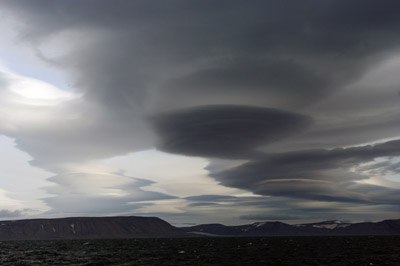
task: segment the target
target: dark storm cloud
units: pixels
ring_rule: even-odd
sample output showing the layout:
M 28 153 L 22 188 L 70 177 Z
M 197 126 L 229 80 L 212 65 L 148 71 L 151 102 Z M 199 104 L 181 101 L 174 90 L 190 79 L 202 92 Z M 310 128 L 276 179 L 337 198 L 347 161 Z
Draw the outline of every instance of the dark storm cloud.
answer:
M 399 190 L 380 186 L 357 183 L 359 181 L 369 179 L 371 172 L 365 171 L 373 169 L 381 172 L 390 171 L 397 173 L 397 167 L 385 168 L 383 164 L 371 165 L 370 169 L 350 170 L 364 163 L 371 163 L 376 158 L 400 156 L 400 139 L 384 143 L 357 147 L 341 148 L 330 150 L 309 150 L 276 154 L 267 154 L 261 159 L 252 161 L 232 169 L 211 174 L 224 185 L 249 190 L 257 194 L 298 198 L 317 200 L 361 203 L 394 204 L 399 200 Z
M 160 142 L 158 146 L 161 150 L 169 152 L 197 156 L 226 158 L 247 158 L 257 154 L 255 150 L 259 145 L 269 143 L 297 133 L 306 128 L 311 124 L 311 118 L 302 115 L 275 109 L 245 106 L 223 105 L 207 106 L 190 108 L 162 114 L 153 119 L 156 131 L 160 138 Z
M 196 55 L 201 52 L 203 61 L 198 66 L 183 70 L 173 79 L 166 83 L 166 89 L 160 91 L 160 104 L 174 104 L 178 98 L 180 105 L 190 101 L 196 104 L 219 103 L 260 104 L 288 109 L 312 105 L 325 97 L 338 92 L 342 86 L 355 80 L 390 51 L 399 47 L 399 39 L 395 32 L 399 29 L 399 20 L 392 10 L 400 7 L 397 2 L 391 1 L 383 5 L 370 1 L 365 2 L 355 1 L 287 1 L 264 1 L 246 5 L 241 2 L 232 2 L 224 8 L 229 11 L 215 20 L 211 16 L 201 30 L 209 33 L 204 42 L 213 40 L 213 47 L 203 46 L 192 54 Z M 210 55 L 211 50 L 215 55 Z
M 210 0 L 198 1 L 54 0 L 1 0 L 2 13 L 18 21 L 14 28 L 20 40 L 30 43 L 42 59 L 63 71 L 74 90 L 83 95 L 81 100 L 56 113 L 56 120 L 43 127 L 26 128 L 17 126 L 6 135 L 17 139 L 17 146 L 31 155 L 36 165 L 62 175 L 65 168 L 57 164 L 81 163 L 154 147 L 154 138 L 143 117 L 153 116 L 160 149 L 170 152 L 197 156 L 227 158 L 249 158 L 261 150 L 268 152 L 263 157 L 233 169 L 212 174 L 224 185 L 246 189 L 259 194 L 310 200 L 340 201 L 354 205 L 384 203 L 398 204 L 398 190 L 355 183 L 369 177 L 368 172 L 351 172 L 350 168 L 382 156 L 398 156 L 398 142 L 344 149 L 303 151 L 303 149 L 341 147 L 399 136 L 399 103 L 393 100 L 394 89 L 376 85 L 369 94 L 361 90 L 328 103 L 384 60 L 395 55 L 400 47 L 400 2 L 396 0 L 314 0 L 218 1 Z M 112 210 L 113 206 L 125 206 L 123 201 L 131 201 L 129 197 L 118 199 L 99 196 L 89 200 L 83 209 L 87 210 L 97 202 Z M 59 196 L 47 200 L 52 207 L 64 206 L 67 210 L 68 192 L 52 191 Z M 295 135 L 309 123 L 307 117 L 297 114 L 302 112 L 315 119 L 316 123 L 308 133 Z M 85 200 L 87 196 L 77 196 L 72 205 Z M 51 56 L 55 50 L 67 51 L 61 56 Z M 389 171 L 389 166 L 375 167 L 375 171 Z M 263 202 L 241 202 L 261 206 Z M 136 188 L 126 192 L 142 194 Z M 62 116 L 71 113 L 78 119 Z M 60 179 L 54 179 L 60 186 L 64 185 Z M 392 173 L 399 170 L 391 164 Z M 59 44 L 52 47 L 54 39 Z
M 89 115 L 87 119 L 94 120 L 102 125 L 115 124 L 112 130 L 103 135 L 124 135 L 110 139 L 101 138 L 104 149 L 90 142 L 90 137 L 84 138 L 75 149 L 88 142 L 83 153 L 82 157 L 104 157 L 152 146 L 150 135 L 140 119 L 144 115 L 182 107 L 190 107 L 207 104 L 232 104 L 265 106 L 298 112 L 300 107 L 306 108 L 341 90 L 343 86 L 355 80 L 399 46 L 399 36 L 400 20 L 395 12 L 400 6 L 397 1 L 388 1 L 383 4 L 371 0 L 365 1 L 258 1 L 250 3 L 239 1 L 220 2 L 210 1 L 143 1 L 53 1 L 43 0 L 35 1 L 20 0 L 16 1 L 2 1 L 6 14 L 19 19 L 19 35 L 21 39 L 32 43 L 42 56 L 67 73 L 74 89 L 84 93 L 86 103 L 100 107 L 95 111 L 106 115 L 99 121 Z M 28 151 L 35 158 L 41 156 L 37 165 L 44 165 L 46 160 L 50 160 L 56 149 L 43 156 L 34 146 L 34 141 L 24 136 L 18 136 L 21 149 Z M 40 45 L 60 37 L 69 52 L 64 56 L 54 58 Z M 63 33 L 73 31 L 83 33 L 71 43 L 69 39 L 62 39 Z M 85 129 L 88 135 L 97 136 L 101 130 L 95 126 Z M 74 139 L 67 139 L 61 134 L 58 138 L 68 145 L 81 141 Z M 135 140 L 143 139 L 142 145 L 128 139 L 129 134 Z M 47 138 L 45 131 L 35 138 Z
M 228 99 L 252 98 L 243 103 L 259 102 L 261 96 L 265 104 L 276 102 L 283 107 L 289 108 L 312 103 L 337 89 L 338 85 L 347 83 L 361 75 L 374 61 L 373 57 L 389 49 L 398 47 L 400 22 L 396 12 L 400 7 L 398 1 L 388 1 L 383 4 L 371 0 L 363 1 L 260 1 L 249 3 L 241 1 L 218 2 L 212 1 L 120 1 L 41 1 L 3 1 L 5 6 L 9 8 L 27 24 L 21 35 L 26 39 L 40 41 L 66 30 L 87 30 L 89 35 L 94 34 L 98 39 L 94 46 L 87 47 L 78 41 L 79 49 L 59 63 L 72 72 L 77 88 L 85 91 L 87 96 L 112 106 L 117 109 L 136 108 L 146 102 L 153 87 L 160 87 L 162 100 L 157 104 L 173 106 L 175 97 L 181 98 L 178 104 L 197 101 L 203 97 L 206 102 L 214 97 L 223 102 L 229 91 Z
M 307 66 L 299 65 L 296 61 L 288 59 L 264 58 L 237 58 L 220 63 L 215 67 L 209 67 L 187 75 L 183 77 L 172 80 L 166 85 L 166 90 L 160 92 L 163 96 L 168 98 L 170 94 L 179 97 L 194 97 L 198 99 L 211 96 L 223 98 L 224 94 L 228 99 L 235 100 L 235 94 L 245 99 L 253 97 L 257 97 L 264 98 L 264 104 L 271 101 L 271 97 L 277 101 L 281 100 L 279 95 L 287 95 L 285 102 L 297 105 L 318 99 L 329 90 L 330 84 L 321 76 L 317 72 L 313 73 L 309 70 Z M 212 102 L 212 97 L 206 99 Z

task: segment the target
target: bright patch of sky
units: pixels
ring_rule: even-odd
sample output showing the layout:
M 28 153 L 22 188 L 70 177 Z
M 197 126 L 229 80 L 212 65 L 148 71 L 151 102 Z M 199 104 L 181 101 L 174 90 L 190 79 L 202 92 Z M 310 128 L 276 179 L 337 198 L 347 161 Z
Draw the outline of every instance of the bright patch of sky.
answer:
M 0 24 L 0 31 L 2 35 L 0 38 L 0 66 L 2 65 L 14 72 L 24 76 L 44 81 L 53 85 L 63 90 L 71 90 L 66 83 L 65 76 L 53 66 L 49 65 L 49 63 L 39 59 L 37 53 L 28 42 L 24 42 L 22 38 L 16 32 L 14 22 L 5 18 L 2 18 L 3 22 L 8 22 Z
M 386 178 L 384 179 L 398 183 L 398 187 L 400 188 L 400 173 L 397 171 L 392 171 L 383 177 Z M 395 169 L 399 170 L 400 166 L 400 157 L 395 157 L 394 158 L 390 158 L 386 159 L 389 160 L 392 165 L 397 165 L 397 168 Z
M 54 105 L 66 100 L 74 98 L 74 94 L 60 89 L 44 81 L 20 75 L 12 72 L 0 65 L 0 72 L 3 76 L 9 83 L 8 87 L 10 91 L 17 94 L 23 97 L 20 97 L 20 102 L 33 105 Z
M 369 179 L 361 180 L 356 183 L 376 185 L 391 188 L 400 189 L 400 175 L 397 170 L 400 166 L 400 157 L 380 157 L 373 160 L 367 163 L 362 164 L 352 168 L 351 171 L 357 173 L 367 176 L 369 176 Z M 390 171 L 383 169 L 383 167 L 388 165 L 394 166 L 397 165 L 397 168 Z
M 175 196 L 182 197 L 196 195 L 211 194 L 239 196 L 244 195 L 248 196 L 248 192 L 243 190 L 229 188 L 221 185 L 212 178 L 208 176 L 208 171 L 205 169 L 208 164 L 208 160 L 200 157 L 189 157 L 169 154 L 153 149 L 116 157 L 102 161 L 104 164 L 116 168 L 125 175 L 134 177 L 138 177 L 155 182 L 151 185 L 143 188 L 144 190 L 164 193 Z

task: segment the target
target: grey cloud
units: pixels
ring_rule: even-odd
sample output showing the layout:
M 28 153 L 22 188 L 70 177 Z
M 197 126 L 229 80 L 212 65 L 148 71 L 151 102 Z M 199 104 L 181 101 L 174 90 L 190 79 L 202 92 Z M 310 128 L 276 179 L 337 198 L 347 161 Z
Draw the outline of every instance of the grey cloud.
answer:
M 400 112 L 395 109 L 394 112 L 388 112 L 384 115 L 380 114 L 376 115 L 372 115 L 363 117 L 358 115 L 345 121 L 329 123 L 328 125 L 315 125 L 314 130 L 311 130 L 302 136 L 298 143 L 277 144 L 280 149 L 304 149 L 305 146 L 319 148 L 332 148 L 340 146 L 350 146 L 355 144 L 359 144 L 371 142 L 382 139 L 398 137 L 400 130 Z
M 322 76 L 318 76 L 317 72 L 310 71 L 306 65 L 301 65 L 294 60 L 270 58 L 264 59 L 244 58 L 246 59 L 235 58 L 226 62 L 218 63 L 216 67 L 208 67 L 182 77 L 171 80 L 166 85 L 166 89 L 160 91 L 160 97 L 167 102 L 176 100 L 176 97 L 183 100 L 192 97 L 194 101 L 213 102 L 213 97 L 223 102 L 224 98 L 232 102 L 257 103 L 268 105 L 284 105 L 295 106 L 302 105 L 306 102 L 312 102 L 328 93 L 331 86 Z M 175 99 L 168 99 L 173 96 Z
M 186 197 L 184 199 L 190 202 L 201 203 L 206 203 L 212 202 L 216 203 L 233 204 L 236 206 L 258 206 L 276 208 L 277 199 L 275 198 L 273 199 L 269 197 L 255 196 L 251 196 L 241 197 L 225 195 L 218 195 L 207 194 L 203 195 L 199 195 Z M 282 202 L 284 201 L 282 198 L 277 201 Z
M 13 211 L 5 209 L 1 209 L 0 212 L 0 219 L 9 218 L 18 218 L 25 215 L 29 209 L 17 210 L 13 210 Z
M 112 105 L 116 110 L 137 109 L 148 101 L 149 93 L 158 85 L 171 99 L 167 100 L 171 105 L 194 101 L 201 96 L 208 95 L 207 99 L 216 98 L 223 102 L 227 92 L 237 99 L 242 95 L 251 94 L 254 102 L 261 97 L 279 99 L 281 107 L 297 106 L 302 102 L 308 105 L 318 100 L 329 91 L 336 92 L 338 85 L 347 83 L 359 76 L 377 59 L 370 58 L 379 54 L 385 49 L 398 47 L 398 32 L 400 21 L 393 11 L 399 8 L 397 1 L 389 1 L 384 5 L 370 0 L 361 2 L 357 1 L 307 1 L 303 2 L 261 1 L 250 4 L 237 1 L 226 3 L 211 1 L 173 1 L 166 4 L 161 1 L 87 1 L 42 1 L 38 2 L 24 1 L 4 1 L 4 5 L 26 22 L 24 33 L 27 40 L 36 39 L 43 40 L 65 30 L 72 29 L 86 30 L 100 39 L 94 46 L 85 46 L 81 41 L 74 44 L 81 47 L 59 64 L 72 73 L 77 88 L 84 91 L 88 98 Z M 293 99 L 285 103 L 283 97 L 288 96 Z M 181 97 L 178 103 L 169 100 Z
M 212 174 L 224 185 L 243 188 L 265 195 L 335 201 L 371 204 L 396 201 L 397 190 L 355 184 L 369 176 L 349 172 L 349 167 L 382 156 L 397 156 L 398 143 L 347 149 L 303 151 L 306 148 L 326 148 L 337 147 L 397 136 L 399 131 L 398 111 L 389 114 L 381 109 L 398 110 L 398 102 L 391 97 L 377 97 L 379 86 L 363 98 L 363 90 L 358 91 L 346 101 L 339 99 L 327 103 L 377 64 L 397 53 L 400 42 L 400 3 L 396 0 L 382 2 L 373 0 L 312 0 L 300 1 L 276 0 L 247 2 L 236 0 L 228 1 L 154 1 L 4 0 L 0 2 L 2 13 L 20 22 L 15 29 L 20 39 L 31 44 L 41 58 L 64 72 L 74 90 L 83 94 L 82 99 L 60 110 L 48 109 L 58 118 L 40 128 L 20 127 L 18 132 L 1 132 L 17 139 L 17 147 L 28 152 L 33 158 L 33 163 L 61 175 L 65 169 L 58 165 L 64 163 L 80 163 L 153 147 L 155 139 L 145 119 L 149 114 L 155 117 L 155 128 L 159 138 L 159 148 L 169 152 L 196 156 L 230 158 L 249 158 L 257 154 L 261 158 L 234 169 Z M 45 48 L 53 39 L 60 40 L 68 51 L 64 56 L 55 59 Z M 318 120 L 310 132 L 284 139 L 280 138 L 299 132 L 307 126 L 306 117 L 297 115 L 300 111 Z M 52 207 L 67 207 L 66 193 L 47 200 Z M 80 32 L 79 38 L 67 39 L 63 33 Z M 270 154 L 274 151 L 292 151 L 298 149 L 303 150 L 296 153 Z M 88 200 L 87 210 L 97 201 L 103 203 L 101 199 Z M 128 197 L 109 206 L 122 206 Z M 71 114 L 79 118 L 67 119 L 60 114 Z M 267 156 L 258 152 L 265 143 Z M 162 113 L 172 109 L 181 111 Z M 365 112 L 373 108 L 375 113 Z
M 128 213 L 145 206 L 154 205 L 146 201 L 173 199 L 176 197 L 161 193 L 142 190 L 142 187 L 152 184 L 153 182 L 148 180 L 133 178 L 125 176 L 82 173 L 72 173 L 68 174 L 60 174 L 47 179 L 55 185 L 46 188 L 46 191 L 54 196 L 41 199 L 53 209 L 48 214 L 63 213 L 64 215 L 82 213 L 113 214 Z M 112 184 L 120 178 L 123 178 L 124 184 Z
M 255 220 L 262 221 L 260 220 L 271 221 L 277 221 L 296 220 L 301 219 L 300 217 L 289 215 L 278 215 L 260 214 L 251 214 L 247 215 L 244 215 L 239 217 L 240 219 L 245 220 Z
M 187 206 L 190 207 L 206 207 L 210 206 L 214 207 L 219 205 L 221 204 L 210 202 L 200 202 L 196 203 L 192 203 Z
M 223 201 L 235 199 L 237 198 L 233 196 L 221 195 L 199 195 L 195 196 L 191 196 L 183 198 L 189 201 L 201 201 L 199 202 L 207 201 Z
M 117 199 L 102 197 L 69 196 L 61 195 L 57 195 L 57 197 L 49 198 L 44 199 L 44 202 L 48 204 L 52 209 L 43 213 L 43 215 L 48 216 L 60 216 L 64 217 L 68 216 L 99 215 L 105 216 L 106 215 L 119 215 L 123 214 L 136 215 L 138 209 L 148 206 L 154 205 L 154 203 L 146 202 L 141 202 L 128 204 L 125 199 Z
M 368 217 L 372 220 L 379 220 L 383 217 L 392 218 L 398 216 L 399 208 L 397 203 L 393 202 L 390 204 L 382 204 L 359 202 L 316 201 L 311 199 L 293 198 L 289 196 L 278 196 L 270 197 L 266 196 L 248 197 L 236 197 L 220 195 L 200 195 L 187 198 L 190 204 L 180 210 L 183 212 L 178 214 L 158 213 L 150 214 L 172 221 L 195 221 L 197 224 L 215 222 L 219 223 L 236 225 L 241 223 L 246 217 L 250 220 L 258 221 L 267 220 L 281 220 L 285 218 L 287 222 L 296 223 L 314 222 L 324 220 L 346 220 L 359 221 Z M 193 208 L 191 204 L 201 205 L 209 202 L 217 203 L 211 208 Z M 212 218 L 207 218 L 211 215 Z
M 75 149 L 89 141 L 82 157 L 103 157 L 149 147 L 153 144 L 140 118 L 148 112 L 153 113 L 167 109 L 206 104 L 233 104 L 260 105 L 296 111 L 301 107 L 308 108 L 328 95 L 335 94 L 345 85 L 358 78 L 368 69 L 387 55 L 389 50 L 398 47 L 399 39 L 397 32 L 400 24 L 395 11 L 400 5 L 395 1 L 390 1 L 383 5 L 374 1 L 307 1 L 303 2 L 261 1 L 249 4 L 238 1 L 226 3 L 211 1 L 173 1 L 166 4 L 161 1 L 53 1 L 42 0 L 34 2 L 22 1 L 3 1 L 4 10 L 25 23 L 20 29 L 20 36 L 40 48 L 40 43 L 45 42 L 68 30 L 83 31 L 88 39 L 93 38 L 93 42 L 78 39 L 64 45 L 72 48 L 72 52 L 61 58 L 51 60 L 69 75 L 71 83 L 76 90 L 84 92 L 85 102 L 99 106 L 101 114 L 107 114 L 98 122 L 102 125 L 115 124 L 112 130 L 105 130 L 104 135 L 124 134 L 120 137 L 96 139 L 104 148 L 90 142 L 90 137 L 82 141 L 72 139 L 66 143 L 79 142 Z M 35 158 L 40 156 L 32 141 L 19 135 L 21 148 L 31 153 Z M 91 126 L 87 131 L 89 137 L 103 131 Z M 142 145 L 130 143 L 129 136 L 136 140 L 145 140 Z M 43 164 L 50 156 L 37 160 Z M 49 134 L 41 132 L 36 137 Z M 310 139 L 306 141 L 316 141 L 322 138 Z M 59 134 L 58 139 L 68 138 Z
M 220 222 L 230 224 L 241 224 L 240 220 L 251 220 L 255 221 L 272 220 L 285 220 L 291 223 L 295 222 L 297 223 L 312 222 L 324 220 L 334 220 L 334 219 L 358 221 L 369 217 L 373 220 L 379 220 L 383 216 L 388 218 L 396 216 L 399 210 L 399 206 L 395 200 L 387 204 L 373 202 L 357 201 L 328 201 L 299 198 L 294 198 L 290 195 L 282 196 L 282 195 L 271 197 L 267 196 L 247 197 L 225 197 L 222 195 L 200 195 L 198 196 L 190 197 L 189 202 L 198 203 L 206 203 L 211 201 L 215 203 L 220 204 L 213 207 L 216 213 L 221 213 L 230 208 L 239 212 L 240 216 L 234 217 L 228 216 L 228 220 L 220 220 L 212 219 L 212 222 Z M 193 222 L 200 219 L 198 210 L 203 208 L 191 208 L 188 206 L 184 210 L 187 217 L 192 217 Z M 385 193 L 391 193 L 395 197 L 395 191 L 386 190 L 383 188 L 377 188 L 372 186 L 364 191 L 368 193 L 375 190 L 375 192 L 381 190 L 382 194 L 379 197 L 385 197 Z M 362 191 L 366 188 L 359 187 Z
M 65 163 L 83 163 L 95 159 L 101 159 L 131 152 L 133 150 L 140 150 L 150 147 L 152 142 L 151 137 L 151 133 L 146 130 L 146 125 L 142 122 L 137 120 L 131 124 L 122 123 L 119 119 L 115 120 L 111 118 L 107 122 L 91 115 L 94 115 L 89 113 L 86 117 L 86 123 L 81 120 L 69 121 L 61 116 L 58 121 L 49 121 L 48 128 L 42 129 L 25 127 L 28 130 L 16 133 L 6 134 L 16 139 L 16 147 L 28 153 L 33 156 L 32 164 L 56 173 L 60 171 Z M 143 125 L 142 129 L 139 125 Z
M 153 146 L 153 136 L 144 118 L 133 116 L 122 118 L 97 103 L 90 103 L 76 95 L 59 103 L 41 104 L 25 104 L 28 99 L 14 91 L 14 85 L 20 86 L 20 82 L 27 82 L 25 79 L 16 75 L 0 70 L 1 118 L 0 133 L 15 139 L 16 147 L 30 154 L 33 158 L 31 163 L 44 169 L 57 173 L 64 170 L 62 165 L 83 163 L 97 159 L 101 159 L 131 152 L 137 150 L 145 149 Z
M 384 143 L 359 147 L 341 148 L 330 150 L 309 150 L 276 154 L 267 154 L 261 159 L 252 161 L 232 169 L 210 174 L 224 185 L 249 190 L 257 194 L 309 199 L 315 200 L 378 204 L 395 204 L 399 199 L 398 194 L 399 190 L 373 185 L 360 184 L 356 182 L 370 178 L 368 173 L 351 171 L 351 167 L 356 167 L 363 163 L 371 162 L 374 158 L 400 156 L 400 139 Z M 382 164 L 375 166 L 382 171 Z
M 160 140 L 158 146 L 162 150 L 173 153 L 178 153 L 195 156 L 227 158 L 242 158 L 251 157 L 257 154 L 255 150 L 259 145 L 275 141 L 288 136 L 293 135 L 306 128 L 311 124 L 311 118 L 302 115 L 283 111 L 275 109 L 244 106 L 222 105 L 218 106 L 206 106 L 180 110 L 173 112 L 163 114 L 153 118 L 155 129 L 159 136 Z

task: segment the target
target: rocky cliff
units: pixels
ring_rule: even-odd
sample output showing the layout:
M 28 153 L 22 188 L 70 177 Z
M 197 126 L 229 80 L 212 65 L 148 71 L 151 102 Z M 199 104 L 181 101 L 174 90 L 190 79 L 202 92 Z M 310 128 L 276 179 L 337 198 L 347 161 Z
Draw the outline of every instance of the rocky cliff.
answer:
M 183 232 L 168 223 L 156 217 L 132 217 L 81 217 L 50 219 L 37 219 L 6 221 L 0 221 L 0 240 L 37 240 L 68 239 L 123 238 L 163 237 L 182 237 L 187 235 Z

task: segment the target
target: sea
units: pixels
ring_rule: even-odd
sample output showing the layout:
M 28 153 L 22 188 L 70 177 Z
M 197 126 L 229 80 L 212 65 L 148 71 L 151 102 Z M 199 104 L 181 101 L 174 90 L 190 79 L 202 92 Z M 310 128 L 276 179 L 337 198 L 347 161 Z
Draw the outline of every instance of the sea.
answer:
M 336 265 L 367 266 L 400 265 L 400 236 L 335 236 L 329 237 L 319 236 L 317 237 L 229 237 L 169 238 L 100 240 L 10 241 L 0 242 L 0 265 L 192 265 L 297 265 Z

